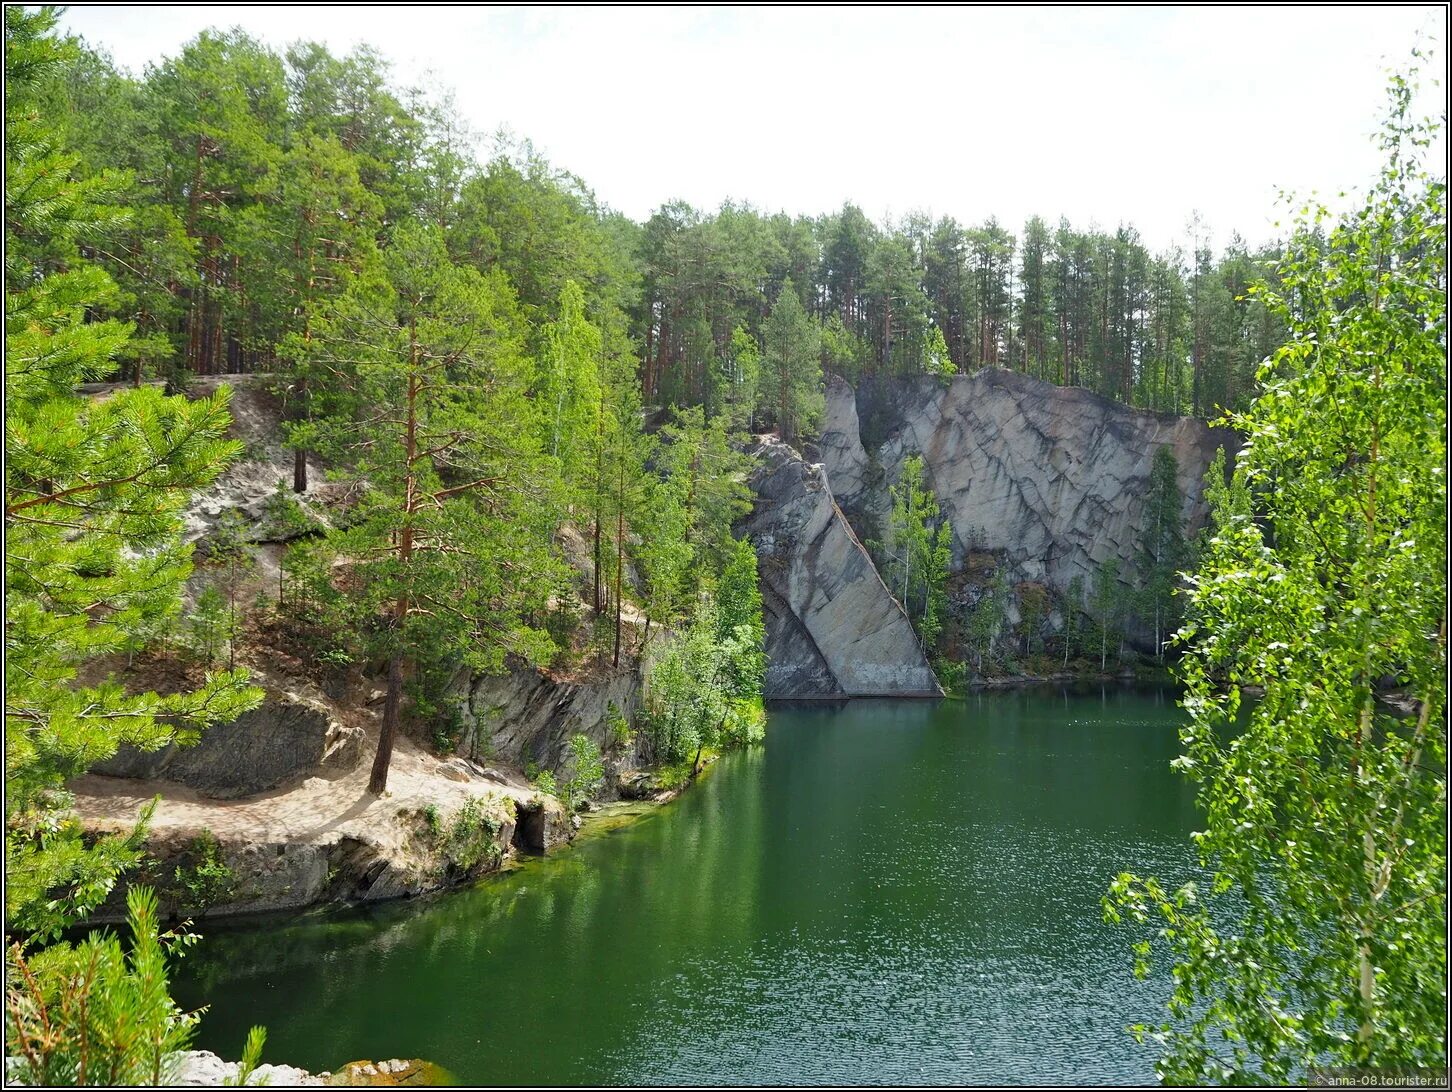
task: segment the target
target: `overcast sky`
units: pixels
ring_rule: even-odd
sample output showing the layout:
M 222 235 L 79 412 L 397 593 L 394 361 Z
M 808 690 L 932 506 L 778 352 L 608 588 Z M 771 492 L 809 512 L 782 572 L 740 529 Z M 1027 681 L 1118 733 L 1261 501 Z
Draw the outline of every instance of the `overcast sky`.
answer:
M 137 73 L 208 27 L 240 26 L 275 48 L 306 37 L 340 52 L 370 42 L 394 63 L 397 80 L 453 88 L 462 114 L 482 134 L 506 127 L 591 186 L 603 202 L 639 220 L 675 197 L 709 209 L 729 197 L 772 210 L 817 214 L 853 200 L 876 220 L 920 209 L 974 223 L 994 214 L 1015 232 L 1031 213 L 1109 228 L 1131 221 L 1154 248 L 1182 239 L 1190 212 L 1198 209 L 1221 241 L 1235 228 L 1252 241 L 1273 237 L 1277 188 L 1334 195 L 1371 180 L 1378 160 L 1370 139 L 1383 104 L 1386 68 L 1405 63 L 1416 41 L 1446 43 L 1447 10 L 1439 6 L 1151 9 L 593 9 L 216 7 L 72 7 L 63 23 Z M 1424 110 L 1445 114 L 1445 85 L 1423 94 Z

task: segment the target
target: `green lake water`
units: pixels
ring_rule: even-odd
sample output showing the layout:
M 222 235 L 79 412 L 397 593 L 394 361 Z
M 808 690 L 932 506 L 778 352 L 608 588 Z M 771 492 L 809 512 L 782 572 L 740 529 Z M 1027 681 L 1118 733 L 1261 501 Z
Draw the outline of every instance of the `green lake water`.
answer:
M 1127 868 L 1178 883 L 1191 867 L 1192 790 L 1170 767 L 1180 715 L 1170 691 L 1094 690 L 1090 692 L 1024 691 L 939 702 L 877 701 L 773 707 L 766 746 L 725 758 L 681 798 L 625 827 L 584 836 L 571 848 L 465 890 L 427 899 L 303 919 L 206 926 L 207 937 L 184 960 L 176 992 L 184 1004 L 210 1003 L 198 1044 L 234 1059 L 252 1022 L 269 1027 L 265 1058 L 322 1071 L 356 1058 L 423 1057 L 470 1084 L 1035 1083 L 1152 1082 L 1153 1048 L 1136 1046 L 1123 1026 L 1158 1017 L 1168 984 L 1132 979 L 1128 932 L 1101 922 L 1100 898 L 1114 874 Z

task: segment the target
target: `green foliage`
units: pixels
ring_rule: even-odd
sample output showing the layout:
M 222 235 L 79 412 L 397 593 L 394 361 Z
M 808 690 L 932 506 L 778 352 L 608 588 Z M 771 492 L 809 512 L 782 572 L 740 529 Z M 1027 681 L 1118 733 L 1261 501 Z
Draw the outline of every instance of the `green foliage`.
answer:
M 753 552 L 749 571 L 742 559 L 732 566 L 731 579 L 722 586 L 733 598 L 724 609 L 708 593 L 699 600 L 690 626 L 664 649 L 648 670 L 641 720 L 655 760 L 659 764 L 698 763 L 704 749 L 725 745 L 746 745 L 764 737 L 764 717 L 760 697 L 764 665 L 764 629 L 760 621 Z M 723 630 L 723 618 L 733 619 L 730 632 Z M 753 594 L 758 613 L 752 616 Z M 738 550 L 738 560 L 747 556 Z
M 450 864 L 462 872 L 468 872 L 487 857 L 496 862 L 501 851 L 496 840 L 501 828 L 498 818 L 486 809 L 487 800 L 471 796 L 454 816 L 443 835 L 441 849 Z M 436 820 L 429 825 L 431 830 L 437 830 Z
M 733 542 L 716 591 L 716 641 L 721 653 L 724 684 L 732 698 L 748 702 L 761 696 L 766 666 L 765 633 L 756 551 L 748 539 Z
M 959 696 L 967 691 L 970 679 L 967 664 L 961 661 L 939 658 L 932 662 L 933 669 L 945 693 L 951 696 Z
M 872 347 L 869 342 L 847 328 L 839 315 L 834 313 L 828 316 L 821 330 L 821 354 L 824 371 L 841 377 L 855 384 L 863 375 L 871 370 Z
M 280 479 L 274 491 L 263 504 L 262 515 L 266 525 L 266 538 L 274 541 L 286 541 L 317 530 L 317 526 Z
M 203 665 L 210 667 L 220 661 L 222 649 L 229 643 L 231 636 L 227 602 L 221 589 L 209 584 L 198 593 L 195 604 L 186 621 L 193 652 Z
M 1230 486 L 1212 481 L 1213 527 L 1192 583 L 1190 618 L 1183 630 L 1187 723 L 1179 766 L 1196 784 L 1206 828 L 1195 837 L 1209 885 L 1170 890 L 1157 881 L 1122 874 L 1106 897 L 1106 914 L 1158 929 L 1136 951 L 1142 974 L 1157 946 L 1173 960 L 1175 986 L 1165 1024 L 1142 1032 L 1161 1045 L 1160 1076 L 1171 1083 L 1295 1081 L 1313 1064 L 1405 1068 L 1446 1064 L 1446 291 L 1446 182 L 1422 165 L 1432 133 L 1410 117 L 1411 85 L 1396 76 L 1383 138 L 1384 167 L 1364 203 L 1325 234 L 1323 210 L 1306 211 L 1278 271 L 1279 287 L 1257 295 L 1291 330 L 1291 340 L 1259 370 L 1262 393 L 1248 410 L 1229 419 L 1246 437 Z M 1391 682 L 1408 698 L 1405 713 L 1378 703 L 1379 692 Z M 1241 702 L 1245 685 L 1265 691 L 1252 707 Z
M 789 280 L 784 283 L 763 328 L 762 383 L 760 390 L 762 412 L 774 420 L 783 440 L 791 444 L 801 435 L 813 432 L 825 405 L 822 384 L 820 331 L 803 309 L 793 283 Z
M 719 732 L 719 744 L 724 748 L 737 748 L 755 745 L 764 742 L 766 731 L 766 713 L 763 700 L 759 697 L 729 699 L 726 704 L 726 715 Z
M 575 734 L 569 740 L 566 761 L 569 776 L 559 782 L 559 796 L 567 812 L 573 812 L 579 803 L 598 789 L 603 780 L 605 769 L 598 746 L 584 734 Z
M 762 368 L 760 351 L 755 338 L 742 326 L 738 325 L 733 331 L 727 350 L 719 356 L 711 402 L 712 416 L 722 416 L 729 430 L 742 430 L 754 425 L 754 421 Z
M 361 495 L 348 526 L 329 536 L 328 552 L 350 564 L 353 592 L 324 600 L 331 627 L 362 634 L 370 654 L 389 659 L 388 691 L 370 790 L 383 793 L 401 711 L 405 661 L 435 666 L 434 680 L 444 679 L 443 665 L 463 663 L 478 671 L 499 671 L 510 652 L 533 662 L 548 662 L 555 647 L 533 618 L 546 604 L 561 564 L 549 546 L 556 509 L 537 500 L 536 485 L 558 480 L 539 448 L 516 300 L 505 278 L 452 264 L 439 231 L 430 225 L 400 224 L 382 262 L 355 279 L 317 318 L 311 350 L 332 378 L 312 391 L 312 420 L 292 428 L 294 444 L 330 454 L 346 467 Z
M 204 910 L 229 896 L 235 887 L 234 871 L 221 859 L 217 840 L 210 830 L 204 830 L 189 844 L 186 864 L 175 866 L 172 893 L 187 910 L 198 911 Z
M 1018 600 L 1020 617 L 1019 628 L 1025 656 L 1043 651 L 1043 628 L 1047 620 L 1049 608 L 1049 598 L 1047 590 L 1042 584 L 1034 583 L 1020 584 L 1018 591 Z
M 159 933 L 155 895 L 148 888 L 134 887 L 127 892 L 129 951 L 109 932 L 98 932 L 75 944 L 60 942 L 28 955 L 18 942 L 9 947 L 6 971 L 6 1036 L 7 1078 L 29 1086 L 164 1085 L 171 1083 L 169 1055 L 189 1047 L 200 1014 L 180 1011 L 168 992 L 168 959 L 196 939 L 193 934 Z
M 253 1026 L 249 1030 L 237 1071 L 229 1082 L 229 1086 L 246 1087 L 260 1062 L 266 1039 L 266 1029 L 261 1026 Z
M 614 703 L 610 702 L 607 707 L 607 749 L 617 753 L 626 751 L 631 747 L 634 741 L 634 734 L 629 721 Z
M 102 269 L 81 257 L 79 243 L 99 240 L 123 219 L 124 211 L 108 203 L 116 178 L 82 176 L 75 156 L 62 151 L 38 104 L 38 84 L 69 58 L 71 49 L 52 38 L 55 11 L 6 8 L 6 841 L 6 922 L 11 930 L 52 934 L 102 901 L 122 868 L 138 859 L 140 836 L 110 836 L 85 845 L 62 785 L 128 743 L 151 750 L 207 724 L 230 720 L 261 698 L 237 671 L 214 675 L 194 693 L 129 695 L 114 678 L 78 686 L 81 666 L 138 649 L 177 618 L 181 586 L 191 571 L 190 550 L 181 540 L 181 512 L 193 491 L 210 483 L 238 448 L 223 438 L 228 424 L 226 389 L 207 399 L 168 398 L 155 388 L 121 391 L 101 399 L 77 396 L 77 384 L 109 376 L 132 331 L 127 323 L 97 318 L 115 297 L 115 285 Z
M 603 393 L 598 369 L 602 348 L 601 333 L 587 320 L 583 290 L 571 279 L 564 286 L 559 303 L 560 317 L 543 328 L 544 346 L 539 358 L 533 393 L 540 410 L 544 450 L 559 463 L 561 479 L 569 486 L 583 489 L 591 467 L 587 461 L 592 441 L 600 431 L 599 415 L 602 411 Z
M 1000 565 L 995 571 L 992 582 L 971 609 L 966 622 L 966 634 L 975 659 L 975 670 L 981 675 L 986 667 L 997 664 L 997 643 L 1007 619 L 1007 612 L 1010 592 L 1006 568 Z
M 1186 566 L 1188 555 L 1184 534 L 1181 493 L 1178 486 L 1178 463 L 1170 447 L 1162 446 L 1156 449 L 1153 459 L 1149 492 L 1145 506 L 1145 529 L 1137 558 L 1141 587 L 1142 616 L 1152 626 L 1156 659 L 1163 661 L 1164 643 L 1162 635 L 1177 628 L 1180 618 L 1178 588 L 1181 570 Z
M 219 611 L 211 604 L 216 617 L 212 619 L 212 638 L 219 637 L 227 646 L 228 669 L 235 669 L 237 643 L 242 631 L 243 611 L 238 607 L 243 581 L 257 567 L 246 536 L 243 518 L 234 508 L 224 513 L 206 546 L 211 578 L 209 589 L 218 591 L 225 602 L 225 611 Z M 210 649 L 205 660 L 210 665 L 215 657 Z
M 1093 575 L 1090 610 L 1096 621 L 1096 632 L 1101 672 L 1107 669 L 1109 651 L 1114 648 L 1117 661 L 1123 636 L 1122 625 L 1124 613 L 1124 590 L 1119 579 L 1120 566 L 1118 557 L 1110 557 L 1100 564 Z
M 556 778 L 553 772 L 547 769 L 541 769 L 531 763 L 526 766 L 526 777 L 533 782 L 539 792 L 548 795 L 558 795 L 559 791 Z
M 1071 656 L 1079 652 L 1082 641 L 1083 628 L 1081 618 L 1084 601 L 1084 581 L 1081 575 L 1076 574 L 1070 581 L 1063 605 L 1063 623 L 1062 636 L 1064 652 L 1063 665 L 1067 668 Z M 1223 461 L 1223 450 L 1221 456 Z
M 956 373 L 956 366 L 951 356 L 941 330 L 936 326 L 932 326 L 928 335 L 923 367 L 927 374 L 936 376 L 946 384 Z
M 899 483 L 890 489 L 892 506 L 884 552 L 887 557 L 886 573 L 890 588 L 898 597 L 914 626 L 924 650 L 932 651 L 941 628 L 946 601 L 945 588 L 951 556 L 952 527 L 942 516 L 934 495 L 923 483 L 923 459 L 915 455 L 906 459 Z

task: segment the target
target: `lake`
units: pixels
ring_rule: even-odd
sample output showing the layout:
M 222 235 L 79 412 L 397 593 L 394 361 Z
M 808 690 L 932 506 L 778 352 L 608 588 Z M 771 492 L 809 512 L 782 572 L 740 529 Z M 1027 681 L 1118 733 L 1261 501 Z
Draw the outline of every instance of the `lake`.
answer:
M 1099 900 L 1115 873 L 1128 869 L 1178 883 L 1192 867 L 1193 788 L 1170 768 L 1182 716 L 1170 690 L 1096 689 L 991 693 L 959 701 L 874 701 L 773 707 L 766 746 L 724 758 L 683 796 L 624 827 L 583 835 L 573 847 L 463 890 L 424 900 L 241 926 L 205 923 L 206 938 L 180 965 L 175 994 L 184 1005 L 210 1004 L 198 1045 L 235 1059 L 252 1022 L 268 1026 L 266 1059 L 323 1071 L 357 1058 L 423 1057 L 470 1084 L 1152 1083 L 1154 1048 L 1136 1046 L 1124 1025 L 1160 1017 L 1168 979 L 1139 983 L 1131 975 L 1130 932 L 1103 923 Z

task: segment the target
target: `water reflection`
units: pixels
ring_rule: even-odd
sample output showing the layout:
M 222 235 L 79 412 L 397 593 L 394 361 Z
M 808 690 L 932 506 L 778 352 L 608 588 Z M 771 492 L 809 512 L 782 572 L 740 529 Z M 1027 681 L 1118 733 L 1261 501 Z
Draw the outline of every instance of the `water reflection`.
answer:
M 269 1024 L 268 1058 L 325 1069 L 352 1057 L 430 1057 L 468 1083 L 956 1083 L 1152 1080 L 1152 1056 L 1123 1033 L 1125 1023 L 1153 1017 L 1165 987 L 1142 988 L 1131 980 L 1126 936 L 1100 921 L 1099 899 L 1113 874 L 1127 866 L 1177 879 L 1188 868 L 1191 789 L 1170 771 L 1178 714 L 1169 695 L 1108 689 L 976 695 L 962 702 L 869 702 L 773 709 L 769 747 L 729 758 L 680 800 L 635 822 L 463 893 L 300 922 L 212 931 L 190 963 L 183 1000 L 213 1002 L 202 1029 L 205 1046 L 234 1055 L 250 1022 Z

